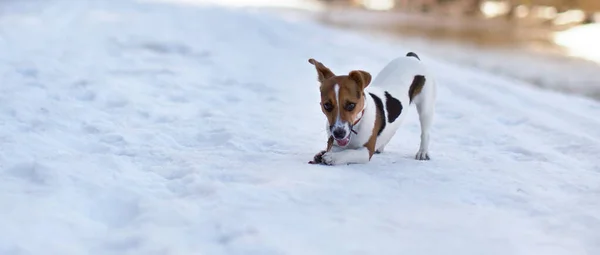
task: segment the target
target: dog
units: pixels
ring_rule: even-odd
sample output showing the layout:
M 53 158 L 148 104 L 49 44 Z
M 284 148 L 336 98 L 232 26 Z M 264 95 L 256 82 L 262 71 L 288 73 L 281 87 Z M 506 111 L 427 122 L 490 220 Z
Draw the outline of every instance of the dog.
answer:
M 317 153 L 309 163 L 314 164 L 336 165 L 347 164 L 361 164 L 370 162 L 373 154 L 381 154 L 398 129 L 406 115 L 406 106 L 415 105 L 419 116 L 421 131 L 419 149 L 414 158 L 418 160 L 430 160 L 429 150 L 430 130 L 434 116 L 437 85 L 434 79 L 416 53 L 410 51 L 404 56 L 398 57 L 389 62 L 377 75 L 373 81 L 370 73 L 362 70 L 351 70 L 348 75 L 336 75 L 327 67 L 320 62 L 312 58 L 308 60 L 316 69 L 320 85 L 321 109 L 327 119 L 326 126 L 328 137 L 326 150 Z

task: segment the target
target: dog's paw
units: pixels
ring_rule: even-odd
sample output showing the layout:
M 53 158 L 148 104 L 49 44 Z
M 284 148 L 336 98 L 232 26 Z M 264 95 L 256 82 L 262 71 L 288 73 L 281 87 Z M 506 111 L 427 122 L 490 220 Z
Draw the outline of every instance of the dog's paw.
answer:
M 334 153 L 331 152 L 327 152 L 323 154 L 321 158 L 321 163 L 327 165 L 335 165 L 336 163 L 336 158 Z
M 313 161 L 308 162 L 311 164 L 318 164 L 322 163 L 322 157 L 325 152 L 326 154 L 326 151 L 324 150 L 318 153 L 314 156 Z
M 430 157 L 427 151 L 420 151 L 422 150 L 418 151 L 415 157 L 416 160 L 430 160 Z

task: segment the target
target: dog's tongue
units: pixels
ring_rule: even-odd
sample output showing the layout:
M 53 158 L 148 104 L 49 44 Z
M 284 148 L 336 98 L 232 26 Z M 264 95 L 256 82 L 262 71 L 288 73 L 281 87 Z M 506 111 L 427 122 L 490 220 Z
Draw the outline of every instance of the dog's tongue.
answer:
M 339 146 L 346 146 L 349 142 L 350 139 L 348 138 L 344 138 L 346 139 L 336 139 L 336 143 L 337 142 Z

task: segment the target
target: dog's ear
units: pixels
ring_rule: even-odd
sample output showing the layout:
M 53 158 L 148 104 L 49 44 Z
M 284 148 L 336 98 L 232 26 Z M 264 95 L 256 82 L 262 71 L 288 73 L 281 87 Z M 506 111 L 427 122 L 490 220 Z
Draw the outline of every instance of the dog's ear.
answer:
M 349 78 L 353 80 L 360 86 L 364 89 L 365 88 L 370 84 L 372 78 L 370 74 L 370 73 L 367 72 L 362 70 L 354 70 L 349 73 Z
M 322 82 L 331 77 L 335 76 L 335 74 L 328 68 L 322 64 L 322 63 L 311 58 L 311 59 L 308 60 L 308 62 L 314 65 L 317 71 L 318 75 L 318 81 L 321 82 Z

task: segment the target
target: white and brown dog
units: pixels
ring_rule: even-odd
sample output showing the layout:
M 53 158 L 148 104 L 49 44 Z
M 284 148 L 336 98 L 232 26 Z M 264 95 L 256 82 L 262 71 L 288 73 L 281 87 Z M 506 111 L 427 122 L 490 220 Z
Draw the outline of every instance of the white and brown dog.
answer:
M 322 112 L 327 116 L 327 125 L 326 129 L 328 133 L 327 149 L 315 155 L 314 160 L 308 163 L 332 165 L 360 163 L 369 163 L 374 153 L 381 153 L 396 132 L 406 115 L 405 107 L 415 103 L 419 115 L 421 130 L 420 147 L 415 157 L 418 160 L 430 160 L 428 150 L 429 142 L 429 130 L 433 120 L 436 96 L 436 83 L 415 53 L 409 52 L 406 56 L 400 57 L 393 60 L 381 70 L 371 83 L 371 76 L 368 72 L 360 70 L 353 70 L 347 75 L 335 75 L 331 70 L 321 63 L 313 59 L 309 59 L 309 63 L 313 64 L 316 68 L 320 84 L 321 102 Z

